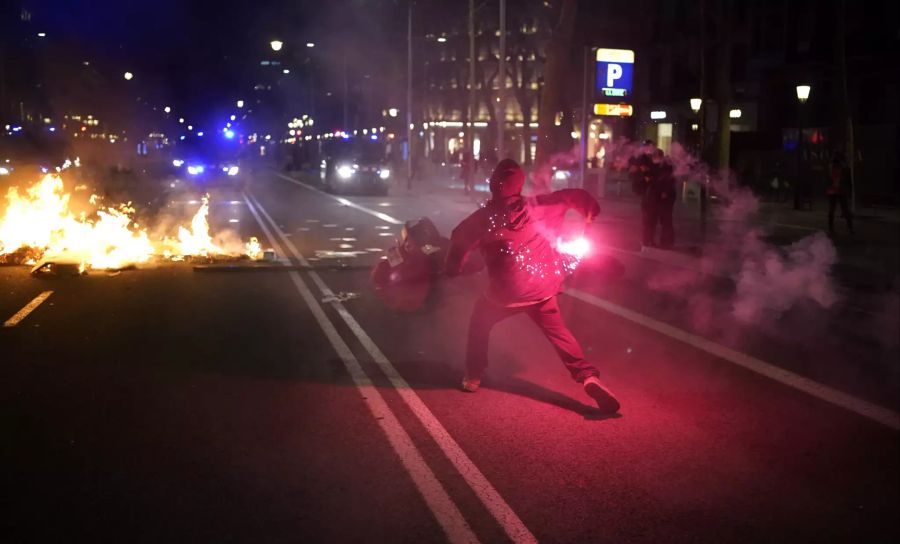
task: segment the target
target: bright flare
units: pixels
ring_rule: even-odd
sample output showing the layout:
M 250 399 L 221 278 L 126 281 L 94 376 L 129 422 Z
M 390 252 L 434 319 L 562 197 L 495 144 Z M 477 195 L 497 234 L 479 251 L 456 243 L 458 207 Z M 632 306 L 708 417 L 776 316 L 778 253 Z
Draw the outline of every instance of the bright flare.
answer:
M 557 248 L 559 252 L 579 259 L 583 259 L 590 249 L 590 244 L 588 240 L 582 237 L 567 241 L 564 241 L 560 238 L 557 239 Z

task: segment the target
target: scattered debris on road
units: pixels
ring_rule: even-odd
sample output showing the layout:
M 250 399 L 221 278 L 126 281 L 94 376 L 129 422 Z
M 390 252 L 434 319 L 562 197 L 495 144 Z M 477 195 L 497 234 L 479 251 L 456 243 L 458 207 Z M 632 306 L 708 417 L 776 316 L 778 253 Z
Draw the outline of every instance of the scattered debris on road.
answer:
M 359 293 L 353 292 L 342 292 L 344 291 L 326 296 L 321 299 L 321 303 L 338 302 L 343 302 L 359 298 Z

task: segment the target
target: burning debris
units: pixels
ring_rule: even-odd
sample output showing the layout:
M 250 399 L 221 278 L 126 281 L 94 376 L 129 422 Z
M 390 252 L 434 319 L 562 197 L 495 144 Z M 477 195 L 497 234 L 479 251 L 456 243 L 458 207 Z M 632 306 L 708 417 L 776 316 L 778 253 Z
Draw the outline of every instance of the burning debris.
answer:
M 0 263 L 35 265 L 35 271 L 74 265 L 80 273 L 93 269 L 116 270 L 148 262 L 155 258 L 177 261 L 200 258 L 261 259 L 263 252 L 258 240 L 252 237 L 246 245 L 232 239 L 224 243 L 210 234 L 208 219 L 209 209 L 208 197 L 204 197 L 201 205 L 188 226 L 179 226 L 176 238 L 151 239 L 146 228 L 135 221 L 135 210 L 130 203 L 104 207 L 98 195 L 90 195 L 88 211 L 76 211 L 71 193 L 66 192 L 62 178 L 57 175 L 48 175 L 23 192 L 12 186 L 5 195 L 6 207 L 0 216 Z

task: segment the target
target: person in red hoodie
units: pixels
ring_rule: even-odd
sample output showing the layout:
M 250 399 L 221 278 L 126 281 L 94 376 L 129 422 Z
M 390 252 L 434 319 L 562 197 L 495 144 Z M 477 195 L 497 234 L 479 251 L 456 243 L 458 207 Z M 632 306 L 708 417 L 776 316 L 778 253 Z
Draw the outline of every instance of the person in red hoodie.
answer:
M 525 180 L 524 172 L 514 160 L 504 159 L 497 165 L 490 178 L 491 200 L 464 220 L 453 230 L 445 270 L 448 276 L 459 276 L 469 252 L 481 249 L 489 276 L 489 288 L 476 302 L 470 322 L 466 355 L 466 373 L 461 386 L 465 392 L 477 392 L 487 365 L 488 342 L 491 330 L 497 323 L 516 314 L 525 313 L 536 323 L 551 343 L 574 380 L 582 384 L 586 393 L 593 398 L 602 412 L 615 413 L 619 408 L 619 403 L 608 389 L 599 381 L 597 368 L 585 360 L 583 350 L 563 321 L 556 296 L 568 271 L 569 259 L 557 251 L 554 242 L 566 212 L 574 208 L 590 222 L 599 212 L 599 203 L 583 189 L 566 189 L 547 194 L 526 198 L 521 195 Z

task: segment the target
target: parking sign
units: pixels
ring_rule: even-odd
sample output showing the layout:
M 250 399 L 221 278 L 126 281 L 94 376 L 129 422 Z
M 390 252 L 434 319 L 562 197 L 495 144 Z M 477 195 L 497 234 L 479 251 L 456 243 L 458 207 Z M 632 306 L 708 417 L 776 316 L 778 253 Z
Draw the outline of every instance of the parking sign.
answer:
M 596 54 L 596 71 L 595 92 L 597 100 L 608 100 L 625 101 L 629 100 L 632 94 L 632 89 L 634 58 L 634 52 L 630 50 L 598 48 Z

